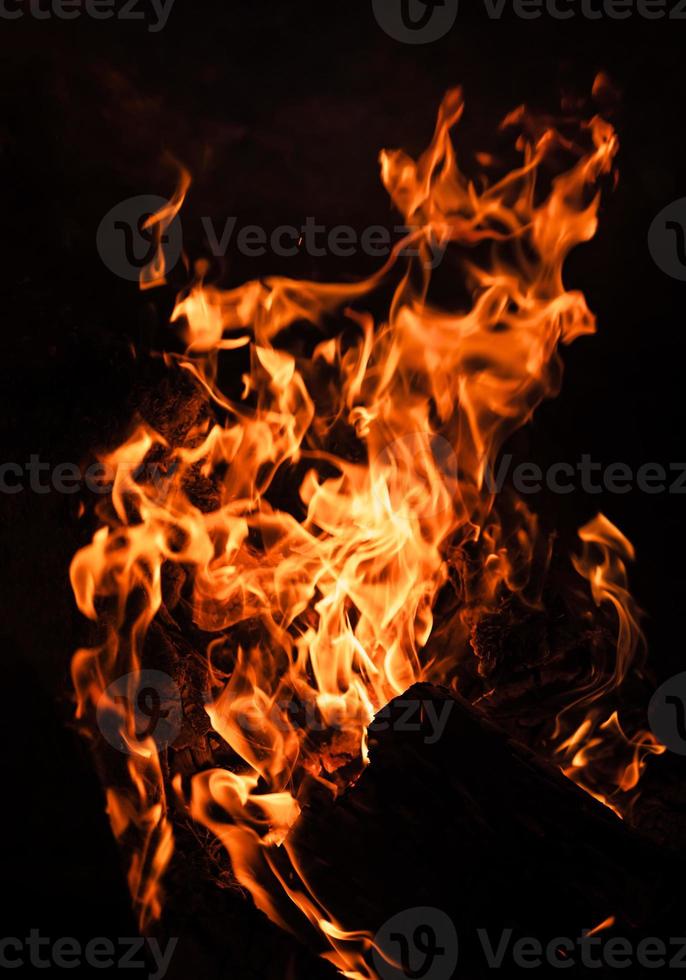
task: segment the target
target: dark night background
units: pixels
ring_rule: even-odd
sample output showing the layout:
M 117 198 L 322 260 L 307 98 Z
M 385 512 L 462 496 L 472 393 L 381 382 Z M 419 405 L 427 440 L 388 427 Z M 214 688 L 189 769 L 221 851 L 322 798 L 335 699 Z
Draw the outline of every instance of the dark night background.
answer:
M 533 459 L 576 461 L 586 452 L 599 462 L 670 463 L 684 460 L 684 284 L 669 278 L 653 263 L 647 248 L 647 228 L 662 206 L 686 194 L 684 57 L 686 21 L 526 21 L 461 14 L 449 36 L 431 45 L 403 46 L 381 32 L 368 1 L 210 3 L 176 0 L 165 30 L 153 35 L 140 22 L 0 20 L 0 150 L 2 165 L 2 459 L 24 463 L 35 452 L 45 462 L 81 462 L 124 430 L 136 392 L 152 370 L 143 352 L 176 344 L 166 321 L 182 271 L 171 288 L 144 293 L 106 269 L 95 248 L 95 232 L 102 216 L 120 200 L 140 193 L 170 194 L 177 179 L 172 157 L 187 165 L 194 179 L 183 219 L 185 248 L 193 258 L 205 250 L 198 215 L 264 225 L 299 224 L 310 214 L 325 226 L 395 223 L 377 172 L 380 147 L 402 147 L 416 155 L 431 137 L 437 103 L 447 87 L 464 84 L 468 111 L 456 137 L 463 156 L 491 146 L 498 121 L 521 101 L 554 112 L 562 92 L 588 93 L 597 70 L 606 70 L 623 95 L 613 120 L 621 141 L 618 188 L 603 199 L 598 237 L 575 253 L 567 267 L 567 282 L 582 289 L 598 319 L 598 333 L 565 349 L 566 372 L 561 396 L 542 406 L 524 444 Z M 2 737 L 4 934 L 21 936 L 35 926 L 45 935 L 134 935 L 125 886 L 86 748 L 64 722 L 69 716 L 67 673 L 78 621 L 67 580 L 68 561 L 90 532 L 77 518 L 78 495 L 22 493 L 2 497 Z M 571 538 L 576 527 L 602 509 L 637 546 L 631 584 L 642 608 L 655 674 L 664 678 L 682 668 L 686 537 L 686 496 L 662 494 L 586 495 L 580 491 L 553 501 L 561 533 Z M 368 258 L 246 258 L 230 253 L 213 275 L 226 286 L 272 272 L 311 277 L 354 278 L 376 267 Z

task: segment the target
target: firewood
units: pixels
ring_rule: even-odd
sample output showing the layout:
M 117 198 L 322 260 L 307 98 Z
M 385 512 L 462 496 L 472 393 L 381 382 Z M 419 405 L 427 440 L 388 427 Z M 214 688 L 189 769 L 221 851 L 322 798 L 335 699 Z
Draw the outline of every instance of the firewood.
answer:
M 576 937 L 613 915 L 615 936 L 670 936 L 670 928 L 679 928 L 680 910 L 676 898 L 683 873 L 682 860 L 669 858 L 625 825 L 618 817 L 489 721 L 485 715 L 451 692 L 426 685 L 416 685 L 389 706 L 393 723 L 379 719 L 370 729 L 370 765 L 355 785 L 339 800 L 327 806 L 319 800 L 306 808 L 290 837 L 312 888 L 346 930 L 378 930 L 392 915 L 407 909 L 428 905 L 445 911 L 453 920 L 462 945 L 461 963 L 478 962 L 476 930 L 484 927 L 496 933 L 506 927 L 544 942 L 555 936 Z M 407 706 L 411 701 L 423 706 L 421 725 L 411 724 Z M 448 721 L 438 739 L 432 720 L 446 711 Z

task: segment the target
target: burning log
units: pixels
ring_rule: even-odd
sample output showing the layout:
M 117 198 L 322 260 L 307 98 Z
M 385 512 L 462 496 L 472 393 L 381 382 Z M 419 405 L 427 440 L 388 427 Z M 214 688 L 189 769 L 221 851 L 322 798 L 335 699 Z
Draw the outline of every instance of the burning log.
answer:
M 417 684 L 403 697 L 395 700 L 370 728 L 370 765 L 353 788 L 329 807 L 314 803 L 306 808 L 290 839 L 308 883 L 347 930 L 379 929 L 390 917 L 410 908 L 431 907 L 445 911 L 454 923 L 461 941 L 460 962 L 477 960 L 476 929 L 487 928 L 495 935 L 504 927 L 545 942 L 556 936 L 576 936 L 613 916 L 615 934 L 665 936 L 680 920 L 674 897 L 682 869 L 627 827 L 617 816 L 493 725 L 481 712 L 447 690 Z

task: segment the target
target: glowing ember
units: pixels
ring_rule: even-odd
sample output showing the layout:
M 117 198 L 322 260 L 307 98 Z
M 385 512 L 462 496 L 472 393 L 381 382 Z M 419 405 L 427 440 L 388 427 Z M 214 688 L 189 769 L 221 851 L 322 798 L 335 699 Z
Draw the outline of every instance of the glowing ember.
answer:
M 611 170 L 618 143 L 611 126 L 600 117 L 555 128 L 518 109 L 502 125 L 517 130 L 522 165 L 497 182 L 467 179 L 457 167 L 450 131 L 464 111 L 459 89 L 444 98 L 431 144 L 416 162 L 401 151 L 381 152 L 381 179 L 412 232 L 377 275 L 350 286 L 272 278 L 225 291 L 204 284 L 202 273 L 173 311 L 188 344 L 185 356 L 167 356 L 169 371 L 188 371 L 205 395 L 206 417 L 173 446 L 142 422 L 122 446 L 102 459 L 112 476 L 112 491 L 93 542 L 75 556 L 70 574 L 80 611 L 103 626 L 103 643 L 77 652 L 72 666 L 80 716 L 90 725 L 104 702 L 129 750 L 125 770 L 108 788 L 108 810 L 114 832 L 132 852 L 129 881 L 143 929 L 161 913 L 161 878 L 174 848 L 166 803 L 171 789 L 157 744 L 139 731 L 128 701 L 107 692 L 122 674 L 135 678 L 146 663 L 145 634 L 163 605 L 163 581 L 170 564 L 183 568 L 185 593 L 198 629 L 214 635 L 206 651 L 207 711 L 213 728 L 241 761 L 233 772 L 219 767 L 173 783 L 178 795 L 227 848 L 234 874 L 270 918 L 286 927 L 296 907 L 321 933 L 331 961 L 349 977 L 372 977 L 363 957 L 370 937 L 346 932 L 311 891 L 289 846 L 289 831 L 299 818 L 303 789 L 314 780 L 335 796 L 366 764 L 366 730 L 375 712 L 418 680 L 450 685 L 460 660 L 470 655 L 468 628 L 509 593 L 523 593 L 538 536 L 537 522 L 521 503 L 503 508 L 484 480 L 508 434 L 528 421 L 541 399 L 556 393 L 562 372 L 557 347 L 596 329 L 582 294 L 563 286 L 563 263 L 571 248 L 595 235 L 598 204 L 596 182 Z M 574 780 L 605 802 L 636 787 L 646 752 L 661 749 L 646 736 L 627 737 L 603 700 L 624 679 L 642 640 L 624 571 L 632 546 L 602 515 L 582 529 L 583 555 L 574 562 L 597 602 L 613 606 L 619 624 L 615 665 L 597 665 L 584 688 L 573 691 L 541 746 Z M 449 657 L 426 655 L 438 594 L 450 577 L 462 583 L 464 628 Z M 181 206 L 188 183 L 186 176 L 172 202 L 151 221 L 160 236 Z M 369 312 L 388 283 L 395 283 L 389 310 L 382 319 Z M 161 256 L 141 276 L 146 288 L 164 279 Z M 432 274 L 430 243 L 448 245 L 444 264 Z M 228 394 L 218 379 L 242 372 L 242 392 Z M 212 506 L 200 505 L 194 489 L 200 479 L 212 489 Z M 459 298 L 452 309 L 434 298 L 434 286 Z M 150 477 L 150 459 L 166 474 L 163 481 Z M 408 260 L 402 251 L 411 243 L 418 254 Z M 490 154 L 476 159 L 493 166 Z

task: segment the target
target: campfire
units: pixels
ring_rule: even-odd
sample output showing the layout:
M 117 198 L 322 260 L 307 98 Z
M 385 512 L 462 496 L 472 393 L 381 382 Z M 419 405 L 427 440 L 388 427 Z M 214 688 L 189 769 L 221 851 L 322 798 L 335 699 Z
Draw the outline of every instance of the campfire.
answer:
M 633 545 L 602 513 L 581 528 L 571 554 L 510 486 L 494 490 L 492 476 L 503 446 L 563 381 L 559 348 L 597 329 L 583 294 L 564 285 L 564 263 L 571 250 L 594 237 L 602 195 L 612 192 L 618 143 L 612 124 L 592 112 L 548 119 L 520 106 L 500 124 L 505 154 L 469 153 L 459 165 L 453 135 L 465 108 L 460 89 L 444 96 L 429 147 L 415 160 L 400 149 L 380 152 L 381 180 L 410 231 L 372 277 L 352 283 L 322 283 L 273 277 L 225 290 L 209 283 L 207 267 L 199 261 L 171 316 L 186 352 L 163 354 L 166 378 L 141 406 L 125 443 L 100 455 L 109 491 L 97 506 L 97 531 L 72 561 L 71 580 L 78 607 L 92 623 L 93 637 L 73 657 L 79 722 L 91 740 L 141 930 L 157 929 L 187 863 L 225 889 L 240 887 L 260 911 L 349 978 L 369 980 L 402 963 L 380 937 L 385 922 L 405 908 L 438 905 L 461 923 L 536 928 L 541 936 L 575 935 L 574 930 L 647 929 L 666 912 L 648 883 L 663 860 L 631 827 L 647 759 L 665 750 L 631 710 L 646 658 L 639 615 L 626 579 Z M 168 205 L 148 220 L 159 247 L 140 278 L 143 289 L 165 282 L 165 234 L 184 202 L 191 181 L 185 173 Z M 437 241 L 446 252 L 439 266 L 432 259 Z

